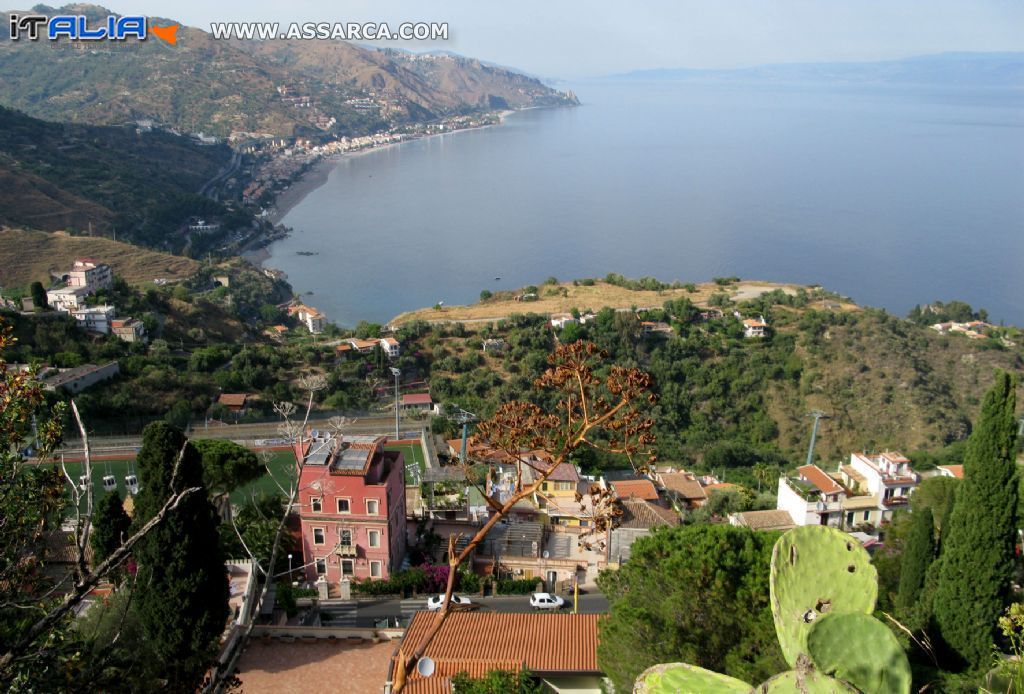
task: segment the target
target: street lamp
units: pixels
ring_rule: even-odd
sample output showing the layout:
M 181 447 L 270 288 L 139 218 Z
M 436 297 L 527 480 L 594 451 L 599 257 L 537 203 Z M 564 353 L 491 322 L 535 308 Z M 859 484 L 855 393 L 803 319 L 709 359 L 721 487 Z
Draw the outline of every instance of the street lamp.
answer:
M 399 394 L 399 378 L 401 374 L 400 370 L 394 367 L 390 367 L 390 371 L 395 378 L 395 439 L 397 442 L 400 438 L 400 417 Z
M 293 556 L 290 552 L 287 556 L 288 557 L 289 565 L 289 582 L 293 581 L 292 566 L 292 560 Z

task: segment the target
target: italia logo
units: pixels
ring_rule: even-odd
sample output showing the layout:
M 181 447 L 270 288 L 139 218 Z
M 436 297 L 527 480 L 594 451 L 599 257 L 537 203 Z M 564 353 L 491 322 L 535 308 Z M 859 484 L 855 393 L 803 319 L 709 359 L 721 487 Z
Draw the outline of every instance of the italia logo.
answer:
M 74 41 L 125 41 L 130 39 L 146 40 L 150 33 L 170 45 L 176 45 L 179 25 L 175 24 L 164 26 L 150 26 L 145 16 L 110 16 L 90 27 L 87 18 L 83 15 L 57 15 L 50 17 L 43 15 L 23 15 L 11 14 L 9 20 L 10 36 L 11 40 L 27 40 L 34 41 L 44 38 L 51 41 L 56 41 L 65 38 Z

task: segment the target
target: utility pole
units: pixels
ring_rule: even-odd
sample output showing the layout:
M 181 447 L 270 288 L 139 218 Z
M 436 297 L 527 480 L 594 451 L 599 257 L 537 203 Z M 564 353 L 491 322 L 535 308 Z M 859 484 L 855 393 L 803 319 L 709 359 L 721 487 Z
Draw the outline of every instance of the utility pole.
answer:
M 390 370 L 395 379 L 395 439 L 397 442 L 400 438 L 400 414 L 399 391 L 399 378 L 402 372 L 397 368 L 391 366 Z
M 822 418 L 830 418 L 826 414 L 818 410 L 814 410 L 806 415 L 813 418 L 814 420 L 808 453 L 807 456 L 806 465 L 813 465 L 813 456 L 817 433 L 819 428 L 819 423 Z
M 462 435 L 460 455 L 460 462 L 465 464 L 467 456 L 468 427 L 469 423 L 478 421 L 479 418 L 474 414 L 464 410 L 455 404 L 455 412 L 448 418 L 462 425 Z

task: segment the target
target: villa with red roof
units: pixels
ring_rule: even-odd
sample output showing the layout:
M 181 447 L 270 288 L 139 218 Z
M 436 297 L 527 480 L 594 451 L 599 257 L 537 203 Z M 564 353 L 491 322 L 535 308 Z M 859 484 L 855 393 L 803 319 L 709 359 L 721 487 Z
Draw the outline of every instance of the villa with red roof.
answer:
M 778 484 L 777 508 L 788 512 L 795 525 L 825 525 L 840 528 L 842 524 L 842 503 L 846 496 L 846 490 L 835 480 L 816 465 L 805 465 L 798 468 L 795 476 L 780 476 Z

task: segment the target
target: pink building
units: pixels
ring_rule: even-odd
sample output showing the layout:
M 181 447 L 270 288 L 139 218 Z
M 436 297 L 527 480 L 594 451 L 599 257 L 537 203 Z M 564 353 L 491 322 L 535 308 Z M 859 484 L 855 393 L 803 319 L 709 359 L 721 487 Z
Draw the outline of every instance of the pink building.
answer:
M 310 439 L 294 446 L 297 460 L 305 459 L 298 501 L 306 579 L 314 582 L 322 575 L 330 585 L 339 583 L 342 579 L 385 579 L 402 564 L 406 550 L 406 519 L 404 469 L 404 457 L 401 452 L 383 450 L 386 437 L 354 436 L 336 438 L 327 433 L 312 431 Z

